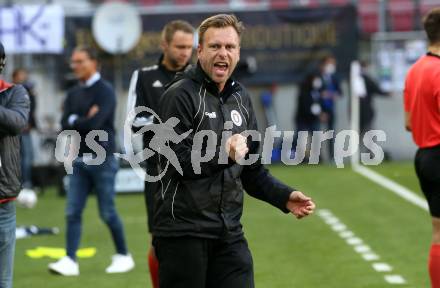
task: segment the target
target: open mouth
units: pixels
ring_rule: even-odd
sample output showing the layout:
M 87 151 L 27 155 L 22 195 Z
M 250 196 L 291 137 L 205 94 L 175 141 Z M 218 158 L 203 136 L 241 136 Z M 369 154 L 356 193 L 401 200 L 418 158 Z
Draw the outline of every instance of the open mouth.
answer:
M 216 62 L 215 64 L 214 62 L 214 67 L 216 71 L 216 72 L 225 73 L 229 66 L 228 63 L 224 62 Z

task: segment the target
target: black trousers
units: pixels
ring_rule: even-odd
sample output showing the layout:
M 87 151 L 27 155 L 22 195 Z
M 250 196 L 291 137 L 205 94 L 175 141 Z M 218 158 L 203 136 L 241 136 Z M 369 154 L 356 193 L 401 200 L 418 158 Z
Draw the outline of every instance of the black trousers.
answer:
M 253 265 L 252 257 L 246 241 L 243 235 L 219 239 L 211 239 L 192 237 L 154 237 L 154 244 L 159 263 L 159 282 L 161 288 L 254 288 Z
M 440 218 L 440 146 L 435 146 L 437 147 L 419 149 L 416 154 L 415 161 L 415 167 L 416 171 L 420 184 L 422 190 L 427 200 L 431 215 L 435 217 Z

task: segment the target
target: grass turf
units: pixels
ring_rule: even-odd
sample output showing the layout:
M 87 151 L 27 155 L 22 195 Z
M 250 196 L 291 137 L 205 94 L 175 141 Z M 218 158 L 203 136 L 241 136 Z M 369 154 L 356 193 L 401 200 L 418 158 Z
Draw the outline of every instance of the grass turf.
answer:
M 328 209 L 370 246 L 381 257 L 380 261 L 390 264 L 394 269 L 393 274 L 401 274 L 409 283 L 400 287 L 429 287 L 426 267 L 430 236 L 429 214 L 348 169 L 338 169 L 327 166 L 271 166 L 272 173 L 282 180 L 312 196 L 319 208 Z M 381 288 L 390 286 L 384 281 L 384 273 L 375 272 L 370 263 L 365 261 L 317 216 L 299 221 L 258 200 L 246 196 L 243 220 L 244 230 L 253 254 L 257 287 L 354 288 L 366 287 Z M 57 226 L 61 228 L 61 235 L 34 237 L 17 241 L 15 264 L 14 287 L 48 287 L 150 287 L 146 256 L 149 240 L 146 230 L 146 221 L 143 197 L 141 194 L 117 196 L 117 205 L 124 222 L 130 250 L 134 257 L 137 265 L 134 271 L 119 275 L 108 275 L 103 272 L 113 253 L 113 246 L 107 229 L 99 219 L 95 198 L 91 196 L 83 217 L 84 227 L 81 247 L 97 247 L 97 254 L 91 259 L 80 259 L 81 275 L 72 279 L 49 274 L 46 265 L 53 260 L 47 258 L 31 259 L 24 254 L 26 250 L 41 246 L 64 247 L 64 198 L 55 197 L 55 191 L 49 191 L 39 199 L 38 206 L 32 210 L 17 209 L 17 225 Z M 373 169 L 417 191 L 417 181 L 410 163 L 389 163 Z

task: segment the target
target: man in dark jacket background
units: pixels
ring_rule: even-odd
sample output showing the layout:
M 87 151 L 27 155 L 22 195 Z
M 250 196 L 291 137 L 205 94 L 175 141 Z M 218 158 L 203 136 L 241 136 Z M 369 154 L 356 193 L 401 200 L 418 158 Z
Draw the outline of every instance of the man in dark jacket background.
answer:
M 240 51 L 240 36 L 243 29 L 242 25 L 234 15 L 221 14 L 205 19 L 199 28 L 198 64 L 175 78 L 161 99 L 159 116 L 162 122 L 171 122 L 175 127 L 172 133 L 181 135 L 191 131 L 188 137 L 182 140 L 173 136 L 169 146 L 178 158 L 180 167 L 175 167 L 171 157 L 161 157 L 160 163 L 166 174 L 161 181 L 161 189 L 155 193 L 155 210 L 153 230 L 155 247 L 159 263 L 160 288 L 190 287 L 194 288 L 217 287 L 254 287 L 252 257 L 242 231 L 240 220 L 243 208 L 243 189 L 252 196 L 269 203 L 286 213 L 291 212 L 299 219 L 312 213 L 315 206 L 310 198 L 278 181 L 264 168 L 259 159 L 251 165 L 242 165 L 238 164 L 248 155 L 255 155 L 259 149 L 258 141 L 247 141 L 247 137 L 240 134 L 246 130 L 258 131 L 255 115 L 246 89 L 239 83 L 230 78 L 239 59 Z M 203 157 L 210 153 L 212 157 L 209 161 L 199 161 L 199 167 L 193 166 L 194 155 L 198 155 Z M 208 141 L 203 137 L 198 139 L 198 132 L 207 133 Z M 224 142 L 221 136 L 230 133 L 230 137 L 224 137 Z M 215 142 L 214 147 L 207 142 Z M 193 149 L 193 145 L 202 144 Z M 163 149 L 158 149 L 163 156 Z M 208 136 L 214 134 L 217 138 Z
M 362 136 L 367 132 L 372 129 L 372 123 L 374 119 L 375 115 L 374 102 L 374 97 L 379 96 L 391 96 L 388 92 L 383 91 L 373 78 L 369 75 L 368 70 L 369 65 L 367 61 L 361 61 L 361 76 L 365 83 L 366 93 L 360 97 L 360 132 Z
M 321 61 L 319 75 L 321 82 L 322 87 L 320 89 L 321 95 L 320 104 L 321 102 L 322 111 L 320 114 L 321 128 L 325 131 L 335 131 L 336 115 L 335 111 L 337 98 L 343 97 L 340 82 L 340 80 L 337 74 L 337 62 L 335 57 L 331 54 L 323 57 Z M 333 137 L 329 140 L 328 151 L 329 162 L 334 161 L 334 146 L 335 138 Z
M 114 155 L 115 145 L 114 117 L 116 106 L 116 96 L 109 82 L 103 79 L 98 71 L 98 59 L 95 51 L 87 47 L 77 47 L 73 52 L 71 58 L 71 67 L 80 83 L 69 91 L 63 107 L 62 126 L 63 130 L 75 130 L 82 137 L 79 146 L 79 157 L 73 160 L 73 173 L 69 177 L 69 185 L 66 196 L 66 256 L 55 262 L 49 264 L 49 271 L 65 276 L 76 276 L 80 275 L 79 266 L 76 260 L 76 253 L 80 243 L 82 224 L 82 215 L 89 194 L 93 189 L 96 193 L 100 217 L 110 230 L 116 253 L 112 258 L 111 264 L 106 269 L 106 273 L 124 273 L 133 269 L 135 265 L 132 257 L 129 253 L 127 246 L 122 222 L 116 210 L 114 201 L 115 195 L 115 178 L 119 165 Z M 89 141 L 104 149 L 104 157 L 98 157 L 98 152 L 88 143 Z M 87 137 L 98 131 L 105 133 L 107 137 L 91 137 L 91 141 Z
M 166 24 L 162 30 L 161 41 L 161 49 L 163 53 L 156 65 L 145 67 L 135 70 L 131 78 L 128 98 L 127 110 L 128 114 L 136 107 L 146 107 L 158 113 L 159 109 L 159 101 L 165 90 L 165 86 L 173 79 L 176 73 L 185 69 L 189 63 L 193 49 L 193 40 L 194 29 L 188 22 L 181 20 L 175 20 Z M 147 215 L 148 232 L 152 233 L 153 209 L 153 193 L 158 187 L 157 182 L 145 183 L 144 192 Z M 158 278 L 158 262 L 154 252 L 154 248 L 152 245 L 148 253 L 148 260 L 150 276 L 154 288 L 159 287 Z M 153 123 L 153 116 L 148 113 L 139 113 L 133 123 L 133 130 L 136 131 Z M 157 170 L 153 162 L 149 161 L 151 164 L 146 167 L 148 175 L 157 175 Z M 150 140 L 149 133 L 143 134 L 143 146 L 148 148 Z
M 13 265 L 15 245 L 16 215 L 14 202 L 20 190 L 21 185 L 20 160 L 20 133 L 26 128 L 28 120 L 30 107 L 29 98 L 25 89 L 20 85 L 12 85 L 0 79 L 0 287 L 5 288 L 12 288 Z M 0 74 L 6 62 L 6 58 L 3 45 L 0 42 Z

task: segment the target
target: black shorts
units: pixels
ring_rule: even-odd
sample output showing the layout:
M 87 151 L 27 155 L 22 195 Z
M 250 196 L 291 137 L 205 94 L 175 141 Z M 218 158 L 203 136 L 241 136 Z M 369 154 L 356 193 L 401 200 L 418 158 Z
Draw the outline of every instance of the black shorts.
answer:
M 430 212 L 432 216 L 440 218 L 440 146 L 436 146 L 431 148 L 422 148 L 417 151 L 415 159 L 415 167 L 416 171 L 420 184 L 422 190 L 427 200 L 429 206 Z

